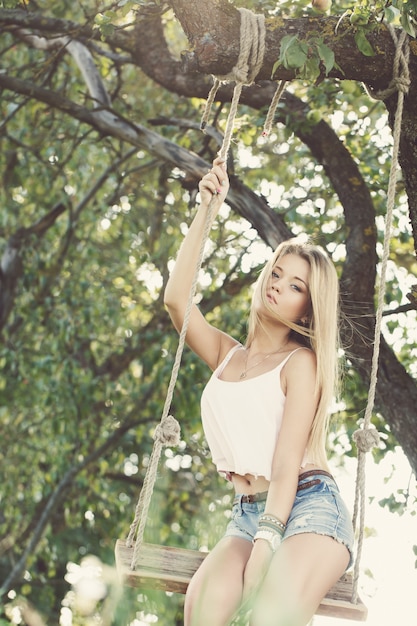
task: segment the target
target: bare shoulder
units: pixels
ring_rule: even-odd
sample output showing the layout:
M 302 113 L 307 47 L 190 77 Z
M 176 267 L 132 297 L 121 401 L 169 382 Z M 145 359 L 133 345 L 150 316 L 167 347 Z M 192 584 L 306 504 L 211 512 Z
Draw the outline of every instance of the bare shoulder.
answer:
M 304 362 L 307 363 L 311 363 L 316 364 L 316 356 L 313 350 L 307 347 L 301 346 L 296 346 L 293 350 L 291 354 L 291 359 L 290 357 L 289 362 L 294 361 L 300 363 Z
M 301 379 L 312 376 L 315 380 L 316 370 L 316 355 L 311 349 L 304 347 L 300 347 L 294 349 L 285 365 L 285 377 L 289 380 L 294 377 L 296 377 L 299 383 Z

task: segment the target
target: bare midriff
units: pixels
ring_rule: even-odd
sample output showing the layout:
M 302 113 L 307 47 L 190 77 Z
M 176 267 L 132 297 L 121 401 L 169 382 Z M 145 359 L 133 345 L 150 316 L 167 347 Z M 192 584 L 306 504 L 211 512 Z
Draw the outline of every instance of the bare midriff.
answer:
M 230 478 L 237 494 L 253 495 L 253 494 L 267 491 L 269 487 L 269 482 L 265 477 L 261 476 L 256 477 L 255 475 L 249 474 L 242 475 L 231 473 Z M 299 475 L 307 471 L 320 468 L 310 462 L 309 464 L 299 470 Z

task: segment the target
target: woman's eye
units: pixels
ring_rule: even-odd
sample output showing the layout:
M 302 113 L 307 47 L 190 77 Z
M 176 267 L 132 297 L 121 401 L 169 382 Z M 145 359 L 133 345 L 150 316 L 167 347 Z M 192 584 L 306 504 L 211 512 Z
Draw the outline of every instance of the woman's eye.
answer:
M 272 277 L 275 278 L 279 278 L 279 276 L 277 272 L 273 271 L 272 272 Z

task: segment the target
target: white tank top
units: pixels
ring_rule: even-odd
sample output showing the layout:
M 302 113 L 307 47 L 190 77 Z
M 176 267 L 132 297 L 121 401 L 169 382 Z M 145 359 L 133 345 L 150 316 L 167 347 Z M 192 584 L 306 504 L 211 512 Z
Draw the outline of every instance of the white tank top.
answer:
M 298 348 L 292 352 L 275 368 L 256 377 L 235 382 L 222 381 L 220 376 L 233 355 L 242 345 L 238 344 L 231 349 L 223 361 L 213 373 L 202 394 L 201 401 L 202 422 L 205 435 L 214 462 L 218 471 L 229 476 L 232 472 L 241 475 L 250 474 L 271 479 L 272 462 L 282 421 L 285 397 L 281 387 L 280 375 L 283 367 L 294 353 L 302 348 Z M 304 467 L 309 462 L 306 451 L 301 466 Z

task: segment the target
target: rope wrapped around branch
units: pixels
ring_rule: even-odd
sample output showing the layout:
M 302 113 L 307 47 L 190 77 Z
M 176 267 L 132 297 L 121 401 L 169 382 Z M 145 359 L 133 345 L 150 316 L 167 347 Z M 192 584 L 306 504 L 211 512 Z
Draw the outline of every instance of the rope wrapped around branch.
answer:
M 398 92 L 405 94 L 408 93 L 411 81 L 409 67 L 409 60 L 410 50 L 408 45 L 404 48 L 404 43 L 407 38 L 407 34 L 404 30 L 399 37 L 396 31 L 392 25 L 388 23 L 387 27 L 396 46 L 393 67 L 393 76 L 387 88 L 379 91 L 373 90 L 368 84 L 366 87 L 368 93 L 372 98 L 383 101 Z
M 239 56 L 236 64 L 228 75 L 213 76 L 213 85 L 209 93 L 200 126 L 203 131 L 207 124 L 210 115 L 211 109 L 220 85 L 230 82 L 235 82 L 231 104 L 224 135 L 223 150 L 219 155 L 224 157 L 229 149 L 239 102 L 243 87 L 252 85 L 262 67 L 265 53 L 265 41 L 266 37 L 265 18 L 262 14 L 256 14 L 246 8 L 238 8 L 241 17 L 240 34 L 240 43 Z M 287 81 L 280 81 L 271 102 L 265 122 L 262 136 L 266 137 L 270 132 L 275 112 Z
M 244 85 L 251 85 L 262 67 L 265 50 L 265 17 L 261 14 L 256 14 L 246 8 L 238 8 L 241 20 L 240 29 L 240 43 L 239 56 L 236 64 L 229 74 L 221 76 L 213 76 L 214 82 L 207 99 L 205 109 L 201 121 L 201 130 L 205 129 L 217 91 L 222 83 L 235 82 L 231 104 L 224 135 L 223 146 L 223 151 L 226 155 L 229 149 L 240 96 Z

